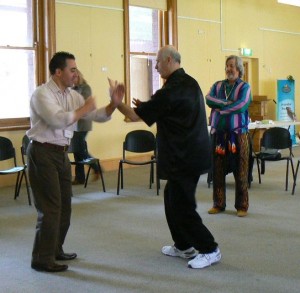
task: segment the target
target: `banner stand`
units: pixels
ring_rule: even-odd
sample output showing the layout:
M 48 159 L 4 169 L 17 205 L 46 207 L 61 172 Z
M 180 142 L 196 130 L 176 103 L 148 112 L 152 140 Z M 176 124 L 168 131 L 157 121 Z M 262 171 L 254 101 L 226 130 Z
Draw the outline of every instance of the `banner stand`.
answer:
M 286 79 L 284 80 L 277 80 L 277 120 L 280 121 L 295 121 L 296 119 L 294 112 L 295 114 L 295 81 Z M 291 125 L 289 128 L 293 145 L 297 144 L 296 141 L 296 135 L 295 126 Z

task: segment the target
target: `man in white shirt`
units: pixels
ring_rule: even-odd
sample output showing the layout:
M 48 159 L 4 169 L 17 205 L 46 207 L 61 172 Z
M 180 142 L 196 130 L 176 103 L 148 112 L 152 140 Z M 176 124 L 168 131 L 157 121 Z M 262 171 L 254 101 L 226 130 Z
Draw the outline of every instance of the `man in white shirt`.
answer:
M 64 253 L 63 244 L 70 225 L 72 188 L 71 175 L 71 167 L 68 157 L 67 150 L 79 119 L 87 119 L 99 122 L 105 122 L 111 119 L 111 115 L 121 102 L 124 95 L 124 85 L 110 83 L 111 102 L 105 107 L 96 109 L 95 99 L 91 97 L 86 100 L 78 93 L 71 88 L 77 75 L 77 69 L 74 55 L 66 52 L 58 52 L 52 57 L 49 66 L 51 76 L 49 81 L 36 89 L 31 98 L 30 107 L 31 128 L 26 132 L 31 141 L 27 150 L 28 158 L 28 171 L 35 204 L 38 214 L 35 239 L 33 247 L 31 267 L 38 271 L 57 272 L 67 270 L 68 266 L 56 263 L 55 260 L 65 261 L 75 259 L 78 255 L 74 253 Z

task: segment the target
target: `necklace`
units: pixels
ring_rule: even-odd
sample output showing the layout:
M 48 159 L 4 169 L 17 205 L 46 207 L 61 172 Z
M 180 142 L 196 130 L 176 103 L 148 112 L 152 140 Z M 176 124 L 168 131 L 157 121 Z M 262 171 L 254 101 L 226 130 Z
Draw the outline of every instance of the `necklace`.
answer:
M 228 88 L 229 90 L 229 86 L 225 85 L 224 90 L 226 98 L 226 100 L 228 100 L 235 86 L 235 83 L 234 83 L 231 88 L 229 92 L 229 94 L 227 94 L 226 89 Z

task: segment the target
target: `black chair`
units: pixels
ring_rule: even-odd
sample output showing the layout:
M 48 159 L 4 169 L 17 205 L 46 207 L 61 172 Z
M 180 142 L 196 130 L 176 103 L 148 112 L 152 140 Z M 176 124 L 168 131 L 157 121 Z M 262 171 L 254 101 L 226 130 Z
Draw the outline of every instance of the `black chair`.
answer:
M 22 139 L 21 150 L 21 156 L 23 165 L 26 167 L 26 171 L 27 169 L 27 164 L 26 160 L 27 152 L 27 148 L 30 142 L 30 141 L 29 137 L 25 134 Z M 21 174 L 21 178 L 20 181 L 22 181 L 24 176 L 25 173 L 26 175 L 26 172 Z M 29 194 L 30 192 L 30 187 L 29 189 Z M 26 181 L 26 178 L 25 179 Z
M 21 154 L 23 165 L 25 165 L 27 168 L 26 157 L 27 148 L 30 142 L 30 140 L 27 135 L 24 135 L 22 139 L 21 152 Z
M 298 160 L 295 172 L 294 178 L 292 191 L 292 195 L 294 195 L 296 184 L 298 173 L 300 162 L 300 160 Z
M 157 162 L 156 139 L 153 133 L 149 131 L 145 130 L 135 130 L 130 132 L 126 135 L 125 140 L 123 143 L 123 156 L 119 163 L 118 176 L 117 194 L 119 196 L 120 186 L 122 190 L 124 186 L 123 171 L 123 164 L 135 165 L 138 166 L 150 164 L 150 178 L 149 183 L 150 181 L 149 188 L 151 189 L 154 182 L 154 166 Z M 132 160 L 127 158 L 126 156 L 128 152 L 133 153 L 146 153 L 153 152 L 149 160 L 141 161 Z M 160 185 L 157 173 L 157 168 L 155 168 L 157 192 L 157 195 L 159 195 L 159 189 Z
M 17 165 L 15 149 L 10 139 L 9 139 L 5 137 L 0 137 L 0 161 L 4 161 L 11 162 L 11 167 L 7 169 L 4 169 L 0 170 L 0 175 L 4 175 L 17 174 L 17 176 L 15 186 L 15 190 L 14 199 L 16 199 L 19 195 L 23 177 L 25 178 L 25 182 L 27 191 L 29 205 L 31 205 L 31 201 L 26 170 L 27 166 L 26 165 L 20 166 Z
M 102 169 L 100 163 L 100 159 L 98 158 L 91 157 L 81 161 L 70 160 L 71 165 L 79 165 L 88 166 L 88 170 L 85 181 L 84 186 L 86 188 L 88 181 L 92 165 L 95 164 L 97 164 L 99 169 L 101 179 L 103 190 L 103 192 L 106 192 Z M 81 147 L 76 144 L 72 139 L 67 153 L 72 154 L 78 152 L 82 152 Z M 88 153 L 86 141 L 85 144 L 86 152 Z
M 291 164 L 293 178 L 294 180 L 295 175 L 293 161 L 292 156 L 293 158 L 292 147 L 292 141 L 289 130 L 285 128 L 278 127 L 274 127 L 266 130 L 263 135 L 261 139 L 260 145 L 261 151 L 255 153 L 255 157 L 257 164 L 259 180 L 259 183 L 261 183 L 261 175 L 265 173 L 265 161 L 278 161 L 285 160 L 287 161 L 286 170 L 286 177 L 285 190 L 288 191 L 289 167 L 290 162 Z M 283 151 L 288 153 L 285 155 L 282 154 Z M 268 152 L 268 150 L 275 150 L 277 151 Z

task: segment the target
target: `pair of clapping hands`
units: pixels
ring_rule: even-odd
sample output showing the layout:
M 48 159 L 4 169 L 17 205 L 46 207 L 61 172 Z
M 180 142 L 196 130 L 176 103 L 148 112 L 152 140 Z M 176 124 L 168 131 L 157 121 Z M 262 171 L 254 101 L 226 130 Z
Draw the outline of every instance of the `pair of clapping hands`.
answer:
M 109 87 L 109 93 L 111 100 L 111 105 L 115 108 L 117 108 L 122 102 L 124 95 L 125 91 L 125 87 L 123 83 L 119 83 L 117 80 L 113 80 L 109 78 L 108 77 Z M 96 109 L 95 99 L 92 97 L 90 97 L 86 100 L 85 105 L 86 106 L 90 108 L 89 111 Z M 137 106 L 141 103 L 140 100 L 136 99 L 133 99 L 133 103 L 136 107 Z
M 125 87 L 123 83 L 119 83 L 117 80 L 113 80 L 109 78 L 108 77 L 108 81 L 110 86 L 109 91 L 111 99 L 111 101 L 115 107 L 119 107 L 118 106 L 122 101 L 125 91 Z M 137 106 L 142 102 L 138 99 L 133 98 L 133 101 L 132 101 L 135 106 Z
M 116 109 L 122 101 L 125 91 L 125 87 L 123 83 L 119 83 L 117 80 L 113 80 L 109 78 L 108 77 L 109 87 L 109 94 L 111 99 L 111 103 Z

